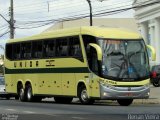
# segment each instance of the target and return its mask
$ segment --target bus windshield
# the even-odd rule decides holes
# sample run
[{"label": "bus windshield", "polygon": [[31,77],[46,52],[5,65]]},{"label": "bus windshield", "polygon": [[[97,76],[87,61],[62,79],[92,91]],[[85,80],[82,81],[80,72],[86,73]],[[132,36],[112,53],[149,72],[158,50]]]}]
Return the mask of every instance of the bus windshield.
[{"label": "bus windshield", "polygon": [[149,61],[148,59],[146,50],[145,45],[143,40],[114,40],[102,39],[97,40],[102,48],[103,54],[102,65],[101,70],[102,68],[102,75],[103,77],[121,81],[134,81],[143,79],[149,77]]}]

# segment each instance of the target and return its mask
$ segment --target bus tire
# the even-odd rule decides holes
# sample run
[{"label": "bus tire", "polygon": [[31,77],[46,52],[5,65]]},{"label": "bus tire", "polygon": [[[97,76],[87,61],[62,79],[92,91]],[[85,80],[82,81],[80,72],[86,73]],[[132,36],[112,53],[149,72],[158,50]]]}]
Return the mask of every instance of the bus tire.
[{"label": "bus tire", "polygon": [[85,86],[83,85],[79,88],[79,92],[78,95],[79,99],[82,104],[92,104],[96,101],[95,100],[88,97],[87,90]]},{"label": "bus tire", "polygon": [[33,96],[32,89],[31,85],[27,85],[26,88],[26,97],[28,102],[32,102],[33,100]]},{"label": "bus tire", "polygon": [[22,87],[19,92],[19,97],[20,101],[24,102],[25,100],[26,102],[26,94],[24,89]]},{"label": "bus tire", "polygon": [[120,104],[118,105],[124,106],[128,106],[132,104],[133,100],[134,99],[119,99],[116,101]]},{"label": "bus tire", "polygon": [[55,102],[57,103],[61,103],[68,104],[72,102],[73,98],[71,97],[54,97]]}]

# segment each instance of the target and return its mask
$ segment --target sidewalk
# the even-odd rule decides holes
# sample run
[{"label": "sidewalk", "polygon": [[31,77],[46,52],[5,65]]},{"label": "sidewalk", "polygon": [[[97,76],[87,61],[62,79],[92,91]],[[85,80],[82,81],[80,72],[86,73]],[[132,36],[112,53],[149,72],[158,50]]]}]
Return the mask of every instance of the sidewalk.
[{"label": "sidewalk", "polygon": [[137,104],[135,103],[148,104],[160,104],[160,87],[154,87],[152,84],[150,88],[151,88],[150,91],[151,89],[150,94],[150,95],[149,99],[140,99],[134,100],[133,104],[134,103]]}]

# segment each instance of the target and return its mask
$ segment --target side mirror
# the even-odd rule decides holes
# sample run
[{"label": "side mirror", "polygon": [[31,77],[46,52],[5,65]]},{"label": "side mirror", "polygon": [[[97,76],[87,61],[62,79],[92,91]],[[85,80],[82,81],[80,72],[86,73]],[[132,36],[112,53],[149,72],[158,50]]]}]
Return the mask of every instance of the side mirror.
[{"label": "side mirror", "polygon": [[102,61],[102,50],[100,46],[96,44],[92,43],[88,44],[93,47],[93,49],[94,47],[97,53],[97,56],[99,61]]},{"label": "side mirror", "polygon": [[147,48],[150,50],[151,54],[152,61],[155,61],[156,59],[156,52],[154,48],[152,46],[148,45],[147,44]]}]

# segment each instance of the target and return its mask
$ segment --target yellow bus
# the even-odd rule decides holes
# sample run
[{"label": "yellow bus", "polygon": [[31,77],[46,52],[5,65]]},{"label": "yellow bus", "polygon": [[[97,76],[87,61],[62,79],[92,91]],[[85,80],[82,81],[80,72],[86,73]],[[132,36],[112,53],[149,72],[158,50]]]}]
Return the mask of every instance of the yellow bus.
[{"label": "yellow bus", "polygon": [[[72,28],[52,31],[24,38],[7,40],[5,51],[5,69],[6,91],[9,93],[14,95],[22,101],[40,101],[44,98],[49,97],[54,97],[56,103],[69,103],[77,96],[82,104],[93,104],[95,100],[117,100],[120,105],[126,106],[131,104],[134,99],[143,99],[149,97],[150,90],[149,85],[150,81],[149,76],[149,58],[147,52],[147,48],[141,35],[124,29],[116,28],[87,27],[86,27],[81,27],[77,28]],[[148,46],[151,50],[153,61],[155,58],[155,50],[150,46]]]}]

